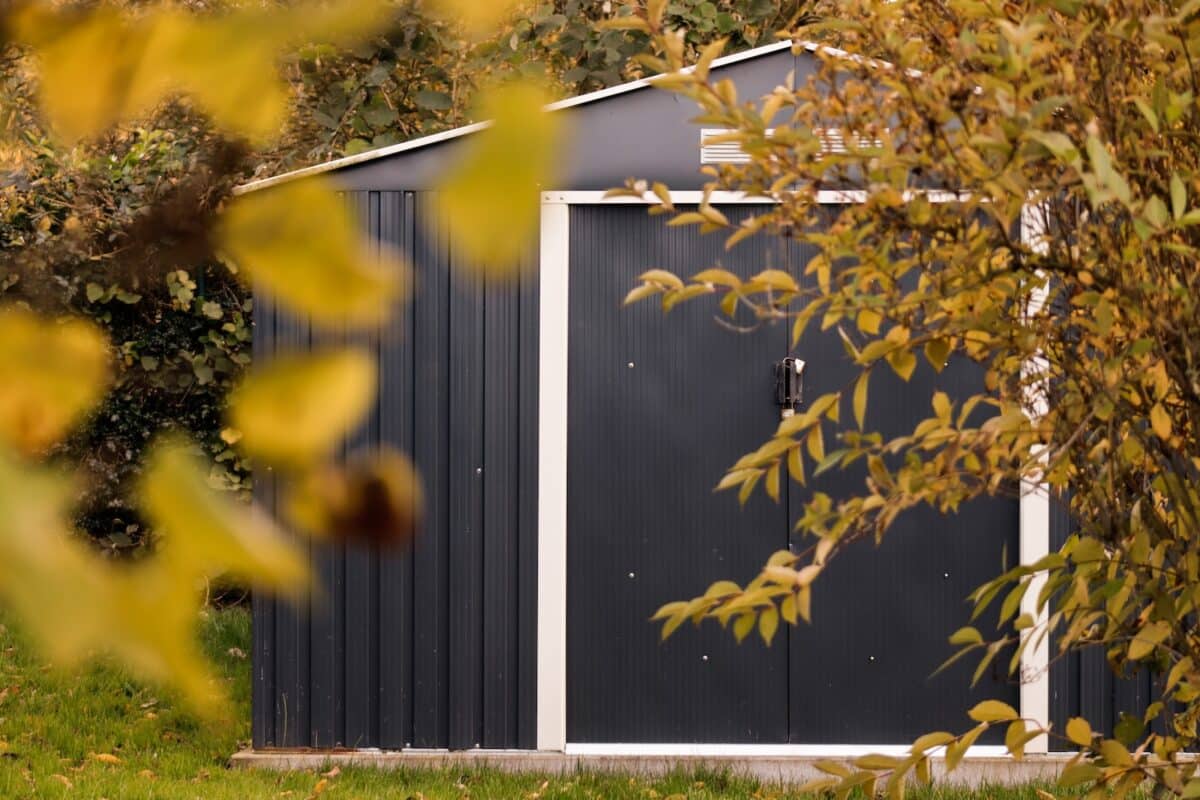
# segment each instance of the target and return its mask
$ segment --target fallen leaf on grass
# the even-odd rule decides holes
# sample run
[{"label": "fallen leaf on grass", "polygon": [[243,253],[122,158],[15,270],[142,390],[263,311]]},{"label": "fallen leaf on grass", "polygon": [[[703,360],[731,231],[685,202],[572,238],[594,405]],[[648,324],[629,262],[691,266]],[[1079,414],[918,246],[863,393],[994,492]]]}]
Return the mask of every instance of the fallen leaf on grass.
[{"label": "fallen leaf on grass", "polygon": [[89,758],[99,762],[112,765],[116,765],[122,763],[121,759],[117,756],[110,753],[89,753]]},{"label": "fallen leaf on grass", "polygon": [[64,775],[60,774],[52,774],[51,777],[56,780],[63,784],[67,789],[73,789],[73,784],[71,780]]},{"label": "fallen leaf on grass", "polygon": [[339,776],[341,771],[339,766],[334,765],[331,769],[325,772],[321,773],[323,777],[329,778],[333,778]]}]

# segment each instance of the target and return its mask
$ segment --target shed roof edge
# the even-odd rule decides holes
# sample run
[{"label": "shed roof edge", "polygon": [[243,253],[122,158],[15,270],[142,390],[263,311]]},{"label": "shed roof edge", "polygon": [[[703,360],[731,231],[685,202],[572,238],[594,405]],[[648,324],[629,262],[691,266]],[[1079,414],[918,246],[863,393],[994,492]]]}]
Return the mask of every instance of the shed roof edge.
[{"label": "shed roof edge", "polygon": [[[240,195],[310,176],[329,172],[429,146],[482,130],[490,126],[490,121],[482,121],[384,147],[370,150],[253,181],[235,187],[233,194]],[[851,55],[842,50],[813,42],[785,40],[721,57],[713,61],[712,67],[717,68],[757,58],[792,48],[844,57]],[[553,111],[584,105],[651,86],[651,79],[640,79],[547,104],[546,110]]]}]

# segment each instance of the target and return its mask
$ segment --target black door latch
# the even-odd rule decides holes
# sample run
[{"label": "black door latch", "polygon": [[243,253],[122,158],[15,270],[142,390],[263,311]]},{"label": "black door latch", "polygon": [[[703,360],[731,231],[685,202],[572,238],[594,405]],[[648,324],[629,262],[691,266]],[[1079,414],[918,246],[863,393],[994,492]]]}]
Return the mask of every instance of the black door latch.
[{"label": "black door latch", "polygon": [[776,401],[781,410],[781,418],[792,417],[803,401],[803,373],[807,363],[799,358],[789,357],[775,363]]}]

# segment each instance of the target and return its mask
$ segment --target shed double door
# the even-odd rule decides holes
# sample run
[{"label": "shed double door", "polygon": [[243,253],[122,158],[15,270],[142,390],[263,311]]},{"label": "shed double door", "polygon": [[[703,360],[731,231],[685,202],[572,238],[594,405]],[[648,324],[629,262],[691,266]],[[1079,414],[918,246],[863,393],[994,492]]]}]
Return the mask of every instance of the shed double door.
[{"label": "shed double door", "polygon": [[[967,619],[966,594],[1016,556],[1018,535],[1017,500],[979,500],[948,518],[921,509],[902,516],[879,550],[866,543],[837,558],[815,586],[812,625],[782,626],[770,648],[754,634],[740,645],[714,622],[683,627],[664,643],[650,617],[661,604],[701,594],[714,579],[750,580],[774,550],[808,546],[790,527],[811,490],[845,497],[862,487],[862,473],[828,472],[805,488],[793,483],[779,504],[758,490],[743,508],[732,493],[711,491],[729,465],[767,439],[779,424],[772,365],[789,354],[806,360],[805,396],[847,387],[855,374],[835,333],[809,332],[793,352],[785,324],[762,324],[737,332],[718,322],[715,303],[695,300],[664,315],[653,301],[622,309],[621,300],[645,268],[660,267],[686,275],[718,264],[744,277],[769,266],[800,275],[811,253],[758,237],[725,252],[721,237],[701,237],[692,229],[669,228],[640,206],[578,205],[569,210],[569,262],[567,573],[567,743],[900,744],[930,730],[960,728],[969,705],[985,696],[1017,703],[1018,686],[988,677],[972,691],[967,667],[929,677],[951,651],[945,637]],[[980,376],[971,364],[954,362],[939,374],[923,364],[908,385],[880,372],[872,380],[869,423],[888,433],[908,431],[925,416],[935,387],[960,396],[975,389]],[[735,222],[754,209],[733,205],[722,210]]]}]

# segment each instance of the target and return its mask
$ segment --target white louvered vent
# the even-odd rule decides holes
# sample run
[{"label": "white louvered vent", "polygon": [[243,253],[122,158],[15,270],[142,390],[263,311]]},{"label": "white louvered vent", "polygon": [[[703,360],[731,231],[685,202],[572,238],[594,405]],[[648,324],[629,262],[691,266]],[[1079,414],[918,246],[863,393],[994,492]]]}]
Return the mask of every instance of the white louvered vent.
[{"label": "white louvered vent", "polygon": [[[717,142],[709,143],[709,139],[735,132],[728,129],[702,129],[701,134],[701,164],[748,164],[751,158],[741,148],[738,142]],[[814,129],[814,133],[822,142],[822,153],[845,154],[847,151],[844,133],[838,129]],[[858,147],[882,147],[882,141],[877,139],[869,141],[859,138],[857,142]],[[772,131],[768,130],[766,135],[770,135]]]},{"label": "white louvered vent", "polygon": [[727,129],[701,129],[701,164],[742,164],[749,163],[750,158],[742,149],[739,142],[725,142],[709,143],[710,137],[715,137],[735,132]]}]

